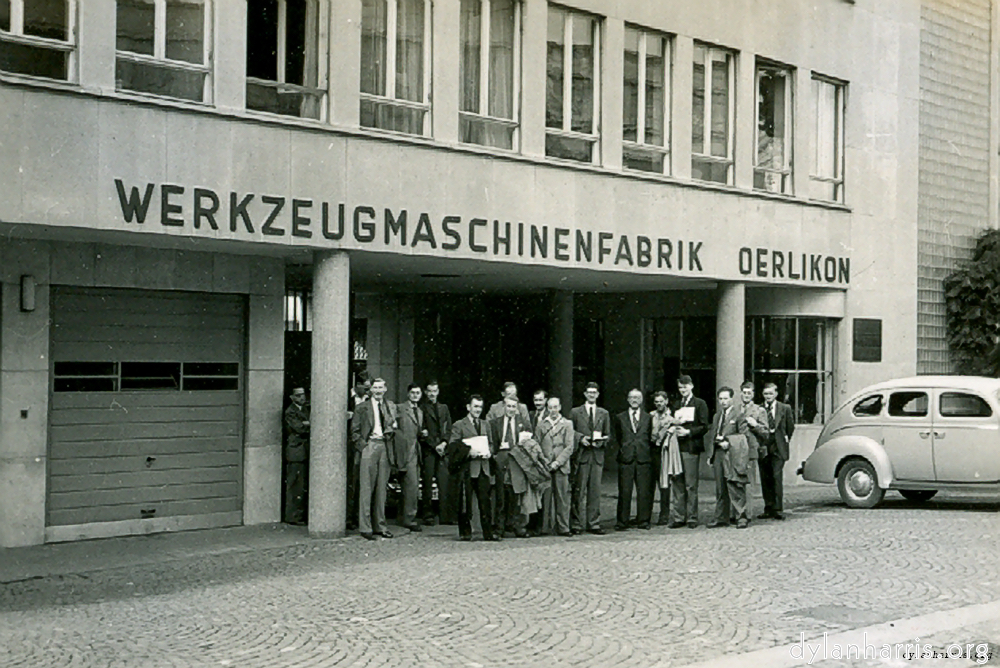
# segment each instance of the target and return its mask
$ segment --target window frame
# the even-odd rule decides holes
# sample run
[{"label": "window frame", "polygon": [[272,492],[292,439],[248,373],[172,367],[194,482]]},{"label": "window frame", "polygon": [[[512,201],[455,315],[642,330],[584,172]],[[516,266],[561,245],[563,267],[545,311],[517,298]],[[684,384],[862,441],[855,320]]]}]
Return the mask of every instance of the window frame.
[{"label": "window frame", "polygon": [[[758,59],[755,66],[754,115],[755,142],[754,147],[754,189],[763,192],[770,192],[774,194],[794,195],[793,162],[794,98],[794,68],[762,59]],[[782,167],[777,169],[759,166],[760,154],[760,82],[762,73],[780,74],[785,79],[784,110],[784,129],[782,159]],[[780,175],[782,186],[777,192],[755,186],[758,173]]]},{"label": "window frame", "polygon": [[[699,47],[706,49],[705,74],[705,93],[703,97],[704,108],[703,113],[702,146],[696,151],[692,127],[691,157],[693,170],[695,160],[722,165],[727,167],[727,177],[724,185],[734,186],[735,161],[736,99],[736,79],[738,51],[704,42],[695,41],[695,50]],[[718,53],[727,54],[729,63],[727,80],[728,90],[728,114],[727,153],[726,157],[711,155],[712,101],[712,78],[714,57]],[[694,109],[694,98],[692,90],[692,118]],[[710,183],[718,182],[701,179],[693,179]],[[692,59],[692,73],[695,64]],[[707,144],[708,152],[704,152]]]},{"label": "window frame", "polygon": [[[672,138],[672,119],[671,108],[673,93],[674,38],[671,34],[649,29],[633,24],[626,23],[625,30],[635,30],[638,34],[638,93],[636,123],[636,141],[622,139],[623,169],[637,172],[671,174],[670,162]],[[663,93],[664,97],[663,112],[663,146],[646,142],[646,80],[647,66],[646,59],[648,38],[657,38],[662,40],[664,67]],[[663,169],[659,173],[627,167],[624,163],[625,149],[640,153],[650,153],[663,156]],[[625,123],[623,98],[623,131]]]},{"label": "window frame", "polygon": [[[810,183],[809,200],[831,202],[845,204],[845,138],[846,106],[848,90],[847,82],[813,72],[811,78],[813,85],[813,126],[815,151],[809,175]],[[834,131],[833,146],[835,154],[833,176],[825,176],[817,174],[819,166],[818,162],[820,154],[818,148],[820,141],[819,124],[820,120],[819,98],[817,84],[832,85],[835,90]],[[815,182],[832,184],[834,188],[834,199],[818,198],[813,196],[811,185]]]},{"label": "window frame", "polygon": [[24,46],[54,50],[67,54],[66,71],[67,75],[66,79],[57,79],[0,70],[0,74],[5,76],[26,77],[51,81],[61,81],[73,83],[77,81],[78,50],[77,33],[77,10],[78,0],[65,0],[67,15],[67,40],[58,40],[50,38],[24,34],[24,3],[32,0],[10,0],[10,31],[0,30],[0,41]]},{"label": "window frame", "polygon": [[[153,56],[118,49],[116,43],[115,54],[116,67],[119,59],[141,65],[204,74],[202,100],[199,101],[124,88],[119,88],[116,80],[116,92],[151,97],[158,99],[180,100],[192,104],[212,105],[214,100],[213,90],[212,59],[214,41],[213,0],[200,0],[203,7],[203,36],[202,63],[198,64],[180,60],[166,58],[166,30],[167,0],[146,0],[154,5],[153,41]],[[115,6],[117,12],[117,0]]]}]

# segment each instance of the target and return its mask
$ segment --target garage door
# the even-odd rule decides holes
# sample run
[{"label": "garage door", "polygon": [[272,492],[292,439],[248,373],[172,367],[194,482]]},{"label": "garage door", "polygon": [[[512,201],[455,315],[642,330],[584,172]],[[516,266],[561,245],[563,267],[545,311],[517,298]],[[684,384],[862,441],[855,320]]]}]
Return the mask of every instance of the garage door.
[{"label": "garage door", "polygon": [[52,341],[53,377],[46,514],[49,540],[240,524],[242,520],[242,463],[244,306],[241,296],[194,293],[54,288],[52,299]]}]

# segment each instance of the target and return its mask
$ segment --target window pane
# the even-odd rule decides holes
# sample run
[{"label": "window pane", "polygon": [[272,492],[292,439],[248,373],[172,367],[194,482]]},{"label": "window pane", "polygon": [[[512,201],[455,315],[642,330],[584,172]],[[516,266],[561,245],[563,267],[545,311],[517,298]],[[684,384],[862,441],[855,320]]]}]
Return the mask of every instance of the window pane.
[{"label": "window pane", "polygon": [[515,0],[491,0],[490,27],[489,80],[489,114],[496,117],[514,119],[513,94],[516,83],[514,79],[516,12]]},{"label": "window pane", "polygon": [[814,79],[814,87],[817,105],[816,130],[816,158],[814,175],[829,178],[839,177],[837,161],[838,157],[837,145],[838,141],[837,130],[837,85]]},{"label": "window pane", "polygon": [[314,2],[308,3],[304,0],[286,0],[286,47],[285,82],[300,85],[315,87],[317,83],[317,54],[318,5]]},{"label": "window pane", "polygon": [[692,111],[692,152],[698,154],[706,154],[705,147],[704,127],[705,115],[705,64],[708,51],[704,46],[694,45],[693,70]]},{"label": "window pane", "polygon": [[943,392],[940,397],[940,414],[945,417],[991,417],[993,413],[992,409],[988,403],[978,396],[964,393],[952,392]]},{"label": "window pane", "polygon": [[142,63],[135,63],[119,59],[116,63],[116,88],[123,90],[128,90],[195,101],[203,102],[205,74]]},{"label": "window pane", "polygon": [[247,76],[272,81],[277,81],[278,8],[278,0],[248,0],[247,33]]},{"label": "window pane", "polygon": [[53,382],[53,388],[55,392],[115,392],[118,388],[118,381],[117,377],[98,377],[94,378],[80,377],[75,378],[56,378]]},{"label": "window pane", "polygon": [[152,56],[154,52],[154,22],[155,12],[153,2],[149,0],[118,0],[116,15],[116,48],[121,51],[125,51]]},{"label": "window pane", "polygon": [[420,102],[424,101],[423,89],[424,55],[424,0],[397,0],[396,71],[396,98]]},{"label": "window pane", "polygon": [[799,347],[798,370],[824,369],[823,342],[824,326],[821,319],[799,318]]},{"label": "window pane", "polygon": [[795,318],[762,318],[760,328],[754,332],[759,333],[759,337],[755,339],[755,354],[754,367],[758,369],[785,369],[792,370],[796,368],[795,349]]},{"label": "window pane", "polygon": [[623,98],[623,140],[628,141],[638,141],[637,125],[638,121],[639,87],[638,76],[639,42],[640,34],[637,30],[626,28],[625,35],[624,61]]},{"label": "window pane", "polygon": [[731,59],[729,54],[717,51],[713,53],[712,76],[711,121],[711,155],[722,157],[729,157],[729,125],[730,83],[729,70]]},{"label": "window pane", "polygon": [[115,362],[54,362],[54,374],[57,376],[117,376],[117,366]]},{"label": "window pane", "polygon": [[320,115],[322,95],[295,91],[282,90],[277,86],[267,86],[248,82],[246,92],[246,105],[248,109],[298,117],[318,119]]},{"label": "window pane", "polygon": [[729,183],[729,165],[725,163],[721,163],[697,158],[692,158],[692,179],[714,182],[725,184]]},{"label": "window pane", "polygon": [[873,395],[863,399],[856,404],[852,411],[853,415],[863,417],[874,417],[880,415],[884,402],[882,395]]},{"label": "window pane", "polygon": [[666,93],[665,89],[666,75],[666,62],[665,39],[654,35],[646,36],[647,44],[646,65],[645,136],[645,143],[660,146],[664,145],[665,130],[664,126]]},{"label": "window pane", "polygon": [[564,53],[564,28],[565,12],[550,7],[548,17],[547,40],[547,76],[546,99],[546,127],[563,128],[563,109]]},{"label": "window pane", "polygon": [[828,392],[827,374],[821,373],[796,373],[797,387],[796,403],[792,405],[796,408],[797,421],[803,423],[817,423],[822,422],[822,417],[827,409],[826,404]]},{"label": "window pane", "polygon": [[202,3],[195,0],[167,0],[166,11],[166,58],[170,59],[199,64],[203,64],[205,60],[204,47],[204,7]]},{"label": "window pane", "polygon": [[361,92],[376,95],[385,95],[387,22],[386,0],[363,0],[362,4],[361,59]]},{"label": "window pane", "polygon": [[121,390],[136,389],[179,389],[180,385],[181,371],[181,363],[167,362],[121,362]]},{"label": "window pane", "polygon": [[230,363],[189,363],[184,363],[183,370],[185,376],[238,376],[239,372],[239,364],[234,362]]},{"label": "window pane", "polygon": [[362,99],[361,104],[361,125],[365,127],[372,127],[411,134],[423,134],[424,116],[426,111],[419,109],[411,109],[387,103],[377,103]]},{"label": "window pane", "polygon": [[476,120],[465,117],[460,117],[460,138],[461,142],[479,144],[485,146],[510,150],[513,150],[513,128],[481,120]]},{"label": "window pane", "polygon": [[10,0],[0,0],[0,30],[10,32]]},{"label": "window pane", "polygon": [[11,73],[62,80],[68,79],[67,54],[63,52],[41,47],[18,44],[0,40],[0,70]]},{"label": "window pane", "polygon": [[757,147],[757,166],[783,170],[786,164],[785,155],[785,103],[786,87],[787,79],[784,73],[761,68],[758,73],[758,124]]},{"label": "window pane", "polygon": [[663,173],[664,169],[665,158],[664,154],[651,151],[644,151],[627,146],[623,147],[623,163],[626,168],[658,173]]},{"label": "window pane", "polygon": [[928,401],[928,396],[925,392],[917,391],[894,392],[890,397],[889,404],[889,415],[896,417],[921,417],[927,415]]},{"label": "window pane", "polygon": [[196,377],[192,378],[184,377],[183,390],[188,391],[206,391],[239,390],[239,379],[234,377],[229,378]]},{"label": "window pane", "polygon": [[594,122],[594,66],[595,62],[594,43],[594,21],[588,17],[575,14],[572,18],[573,29],[572,34],[573,43],[572,48],[573,57],[572,72],[572,110],[571,129],[578,132],[595,133]]},{"label": "window pane", "polygon": [[546,135],[546,155],[554,157],[590,163],[593,158],[593,142],[587,140],[565,137]]},{"label": "window pane", "polygon": [[24,0],[24,34],[64,41],[68,38],[68,13],[67,0]]},{"label": "window pane", "polygon": [[481,44],[481,0],[462,0],[460,10],[460,41],[461,55],[459,67],[459,72],[462,89],[460,104],[460,109],[464,111],[479,113],[479,107]]}]

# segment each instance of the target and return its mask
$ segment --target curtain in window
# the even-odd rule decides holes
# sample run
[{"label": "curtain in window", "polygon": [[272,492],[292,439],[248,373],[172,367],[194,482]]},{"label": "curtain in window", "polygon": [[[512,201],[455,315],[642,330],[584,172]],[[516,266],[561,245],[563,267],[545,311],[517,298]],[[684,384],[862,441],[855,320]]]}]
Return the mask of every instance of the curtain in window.
[{"label": "curtain in window", "polygon": [[481,74],[480,70],[481,36],[481,0],[461,0],[460,15],[460,43],[461,53],[459,74],[462,87],[461,91],[460,110],[479,114],[479,95]]},{"label": "curtain in window", "polygon": [[649,35],[645,37],[647,46],[646,57],[646,78],[645,85],[646,89],[645,106],[645,143],[663,147],[665,132],[664,126],[665,114],[665,90],[666,74],[665,41],[661,36]]},{"label": "curtain in window", "polygon": [[[314,88],[319,88],[319,68],[318,64],[319,52],[319,4],[314,0],[306,0],[305,7],[302,64],[299,76],[303,86]],[[301,104],[301,116],[308,118],[320,118],[320,105],[322,96],[314,95],[304,95]]]},{"label": "curtain in window", "polygon": [[640,33],[633,29],[626,28],[625,35],[624,60],[623,95],[623,140],[634,142],[638,140],[637,126],[638,120],[638,99],[639,93],[638,70]]},{"label": "curtain in window", "polygon": [[491,0],[489,70],[489,112],[491,116],[510,119],[514,119],[513,98],[514,83],[515,11],[515,0]]},{"label": "curtain in window", "polygon": [[386,73],[387,6],[385,0],[362,0],[361,70],[360,88],[361,92],[374,95],[386,95]]},{"label": "curtain in window", "polygon": [[563,128],[563,80],[565,75],[564,71],[564,12],[550,7],[548,18],[547,37],[547,69],[546,92],[546,127]]},{"label": "curtain in window", "polygon": [[729,140],[729,74],[730,60],[728,54],[718,54],[713,58],[712,69],[711,119],[711,147],[710,154],[719,157],[728,157]]},{"label": "curtain in window", "polygon": [[815,175],[820,177],[833,178],[837,177],[836,154],[837,133],[836,124],[836,108],[837,90],[835,85],[823,81],[815,80],[817,107],[816,144],[816,156]]},{"label": "curtain in window", "polygon": [[594,63],[594,21],[587,16],[575,15],[572,18],[572,78],[572,112],[571,127],[573,131],[591,134],[595,133],[594,122]]},{"label": "curtain in window", "polygon": [[424,24],[424,0],[397,0],[396,69],[395,98],[418,102],[424,102],[423,86]]}]

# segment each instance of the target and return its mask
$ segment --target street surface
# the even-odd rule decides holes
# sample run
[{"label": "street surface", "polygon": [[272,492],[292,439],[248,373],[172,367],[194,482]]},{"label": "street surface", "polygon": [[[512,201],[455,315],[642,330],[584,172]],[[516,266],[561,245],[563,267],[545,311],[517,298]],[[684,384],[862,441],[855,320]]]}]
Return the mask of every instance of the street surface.
[{"label": "street surface", "polygon": [[[501,543],[457,542],[457,527],[433,527],[415,535],[390,524],[397,538],[370,543],[355,535],[336,540],[312,540],[299,528],[272,526],[118,539],[0,551],[0,666],[28,668],[110,666],[167,667],[488,666],[772,666],[982,666],[974,651],[960,658],[831,658],[831,644],[867,634],[868,642],[907,642],[912,634],[943,652],[950,643],[977,643],[990,649],[989,665],[1000,665],[1000,497],[944,494],[921,506],[891,493],[879,510],[848,510],[829,486],[790,489],[786,521],[755,521],[749,529],[639,529],[603,536],[508,538]],[[606,527],[613,525],[614,487],[605,484],[602,515]],[[702,481],[702,523],[711,511],[712,485]],[[826,655],[795,644],[820,642],[827,633]]]}]

